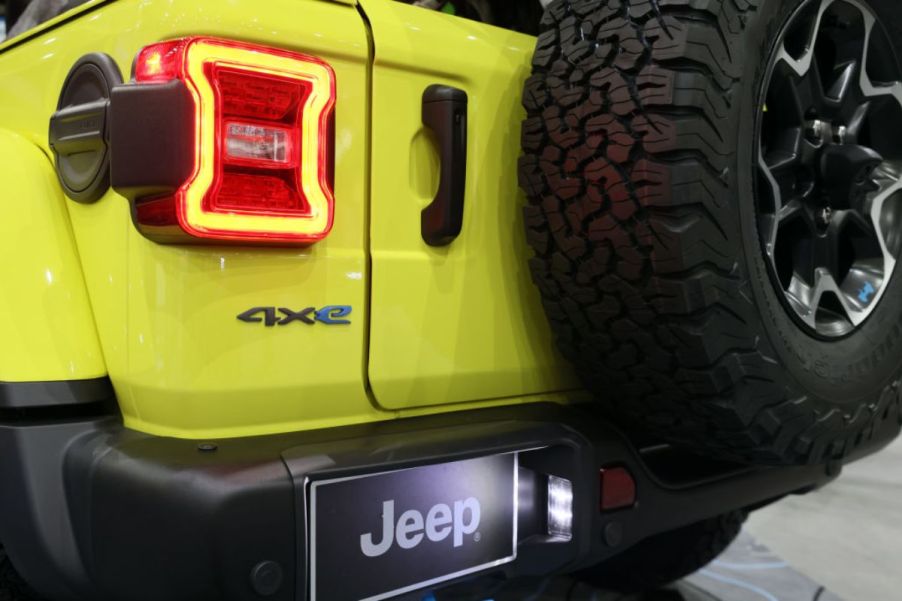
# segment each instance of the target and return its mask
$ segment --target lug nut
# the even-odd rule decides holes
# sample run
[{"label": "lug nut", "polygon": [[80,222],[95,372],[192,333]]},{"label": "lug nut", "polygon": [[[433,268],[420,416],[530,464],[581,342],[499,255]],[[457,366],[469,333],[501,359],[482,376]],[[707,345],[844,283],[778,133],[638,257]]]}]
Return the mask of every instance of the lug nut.
[{"label": "lug nut", "polygon": [[848,131],[847,127],[844,125],[840,125],[833,129],[833,139],[834,143],[839,144],[844,144]]},{"label": "lug nut", "polygon": [[831,221],[832,217],[832,209],[829,207],[824,207],[817,212],[817,218],[819,225],[825,227],[829,225]]},{"label": "lug nut", "polygon": [[819,144],[823,142],[824,136],[826,129],[826,123],[820,120],[813,120],[806,125],[805,132],[807,138],[813,143]]}]

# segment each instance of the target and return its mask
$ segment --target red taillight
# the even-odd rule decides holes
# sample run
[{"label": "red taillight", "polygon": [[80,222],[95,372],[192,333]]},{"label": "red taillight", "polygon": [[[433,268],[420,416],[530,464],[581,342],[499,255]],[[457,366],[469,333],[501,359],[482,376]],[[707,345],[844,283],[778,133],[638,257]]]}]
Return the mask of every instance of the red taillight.
[{"label": "red taillight", "polygon": [[135,80],[140,84],[164,84],[178,79],[185,85],[193,101],[193,162],[188,179],[172,194],[135,198],[135,220],[147,235],[172,240],[176,228],[194,240],[287,243],[310,243],[325,237],[332,227],[334,212],[331,181],[333,155],[332,124],[336,82],[333,71],[325,62],[308,56],[267,47],[209,38],[188,38],[148,46],[140,51],[135,66]]}]

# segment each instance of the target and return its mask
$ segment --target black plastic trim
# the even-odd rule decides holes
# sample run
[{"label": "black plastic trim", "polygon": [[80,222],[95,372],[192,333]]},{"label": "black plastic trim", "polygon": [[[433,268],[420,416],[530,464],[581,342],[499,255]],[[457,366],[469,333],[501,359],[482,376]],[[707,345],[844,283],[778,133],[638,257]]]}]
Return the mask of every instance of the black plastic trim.
[{"label": "black plastic trim", "polygon": [[455,88],[438,84],[429,86],[424,92],[422,99],[422,122],[435,136],[439,148],[441,171],[438,190],[434,200],[421,212],[421,231],[423,239],[429,246],[446,246],[459,236],[463,224],[467,160],[468,119],[468,99],[465,91]]},{"label": "black plastic trim", "polygon": [[110,161],[108,119],[111,89],[122,82],[122,76],[113,58],[103,53],[91,53],[80,58],[70,70],[62,87],[56,111],[51,117],[49,127],[49,144],[54,154],[57,174],[62,187],[68,197],[79,202],[88,203],[98,200],[109,188],[109,171]]},{"label": "black plastic trim", "polygon": [[110,143],[113,150],[111,169],[111,185],[116,191],[134,202],[138,198],[170,195],[190,178],[194,165],[194,100],[183,81],[175,80],[159,84],[128,84],[115,87],[111,94]]},{"label": "black plastic trim", "polygon": [[94,419],[83,421],[67,421],[27,425],[0,423],[0,540],[13,563],[25,579],[45,598],[55,601],[101,601],[89,580],[75,535],[71,512],[68,503],[64,465],[68,449],[83,437],[91,436],[104,429],[117,427],[116,420]]},{"label": "black plastic trim", "polygon": [[0,410],[7,409],[19,409],[97,403],[108,401],[115,396],[109,378],[105,377],[91,379],[58,381],[11,382],[0,381]]},{"label": "black plastic trim", "polygon": [[[550,404],[534,404],[445,414],[294,433],[213,441],[160,438],[127,430],[116,420],[89,419],[42,424],[0,422],[0,540],[26,578],[50,599],[104,601],[254,601],[263,589],[273,601],[304,601],[307,596],[308,485],[315,480],[443,462],[497,453],[521,451],[521,467],[539,474],[552,474],[572,480],[575,508],[572,540],[562,542],[544,535],[541,512],[522,512],[517,559],[488,573],[500,577],[536,576],[573,571],[608,559],[644,538],[737,509],[761,506],[782,496],[819,487],[838,475],[841,465],[761,468],[724,464],[674,475],[690,457],[677,454],[671,462],[659,460],[664,447],[655,447],[654,470],[644,458],[646,454],[600,415],[596,404],[566,407]],[[598,468],[611,465],[626,466],[637,480],[638,503],[632,508],[604,514],[598,511]],[[882,445],[898,433],[897,428],[877,433]],[[278,573],[281,586],[275,587],[269,575]],[[605,532],[617,531],[614,542]]]}]

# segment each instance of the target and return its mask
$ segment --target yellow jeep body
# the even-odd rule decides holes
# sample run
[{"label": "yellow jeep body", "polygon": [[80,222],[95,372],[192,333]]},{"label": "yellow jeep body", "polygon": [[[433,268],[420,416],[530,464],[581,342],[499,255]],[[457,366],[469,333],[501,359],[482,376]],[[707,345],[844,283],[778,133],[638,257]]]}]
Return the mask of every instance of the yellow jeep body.
[{"label": "yellow jeep body", "polygon": [[[528,35],[391,0],[89,0],[0,46],[0,483],[0,597],[10,563],[48,601],[376,601],[486,579],[540,578],[595,567],[645,539],[822,485],[838,471],[818,465],[759,470],[693,457],[658,441],[635,440],[608,422],[601,403],[587,403],[572,370],[555,351],[544,311],[530,277],[516,166],[520,152],[521,94],[537,39]],[[98,199],[80,203],[65,194],[57,146],[51,144],[64,82],[83,56],[98,56],[125,81],[108,92],[140,89],[131,74],[140,51],[159,42],[196,37],[251,54],[303,57],[335,74],[333,227],[326,237],[305,246],[163,243],[140,233],[129,197],[106,186]],[[435,200],[443,169],[439,139],[424,123],[424,92],[437,84],[467,94],[468,112],[463,219],[459,236],[434,247],[425,238],[421,212]],[[169,141],[137,113],[122,129],[100,136],[90,114],[76,123],[112,152],[111,181],[123,129]],[[167,156],[139,155],[138,168],[169,161]],[[193,156],[214,145],[209,129]],[[195,107],[192,135],[202,127]]]},{"label": "yellow jeep body", "polygon": [[[226,438],[305,430],[467,408],[564,398],[578,384],[557,355],[526,269],[528,255],[521,231],[520,196],[515,175],[520,120],[519,89],[527,73],[534,39],[525,35],[388,0],[337,2],[318,0],[219,1],[93,0],[0,46],[0,175],[6,183],[0,201],[0,251],[11,260],[2,262],[2,279],[14,293],[0,297],[0,382],[72,381],[109,376],[127,427],[143,432],[183,438]],[[66,198],[55,181],[47,130],[66,74],[79,57],[94,51],[113,56],[126,81],[138,50],[157,41],[199,34],[261,44],[314,55],[330,63],[336,74],[334,229],[324,240],[304,248],[163,245],[144,238],[131,223],[128,202],[112,190],[96,203],[82,204]],[[465,221],[461,236],[446,248],[429,248],[420,236],[419,215],[435,193],[440,170],[436,150],[420,119],[421,90],[436,82],[463,87],[471,98]],[[336,304],[352,306],[349,327],[309,327],[300,322],[269,329],[235,319],[249,307],[318,307]]]}]

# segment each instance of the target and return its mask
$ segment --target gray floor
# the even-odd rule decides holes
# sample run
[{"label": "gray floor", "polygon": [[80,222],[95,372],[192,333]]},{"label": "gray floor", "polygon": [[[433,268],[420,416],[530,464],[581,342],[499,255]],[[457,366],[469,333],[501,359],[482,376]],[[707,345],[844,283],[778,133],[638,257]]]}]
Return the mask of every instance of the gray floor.
[{"label": "gray floor", "polygon": [[819,582],[800,572],[745,531],[727,552],[710,564],[678,585],[689,585],[706,592],[714,599],[722,601],[843,601]]},{"label": "gray floor", "polygon": [[628,595],[600,590],[565,577],[541,580],[525,580],[495,584],[468,584],[454,590],[440,591],[433,595],[415,595],[410,601],[845,601],[814,580],[796,570],[745,531],[722,556],[689,578],[668,587],[638,595]]},{"label": "gray floor", "polygon": [[847,601],[896,601],[902,599],[902,439],[880,453],[846,467],[840,479],[820,491],[805,496],[789,498],[752,515],[747,529],[758,539],[765,542],[779,556]]}]

